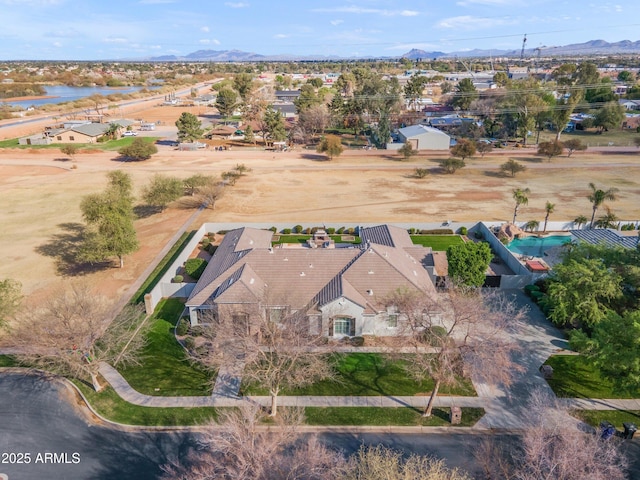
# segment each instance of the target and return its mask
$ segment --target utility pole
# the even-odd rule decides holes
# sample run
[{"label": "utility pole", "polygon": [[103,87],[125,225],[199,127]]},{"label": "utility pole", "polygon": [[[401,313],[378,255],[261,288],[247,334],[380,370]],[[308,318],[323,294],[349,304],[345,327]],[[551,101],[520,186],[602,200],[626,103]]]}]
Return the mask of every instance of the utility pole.
[{"label": "utility pole", "polygon": [[524,55],[527,39],[527,35],[525,32],[522,44],[521,52],[520,57],[521,66],[524,66]]}]

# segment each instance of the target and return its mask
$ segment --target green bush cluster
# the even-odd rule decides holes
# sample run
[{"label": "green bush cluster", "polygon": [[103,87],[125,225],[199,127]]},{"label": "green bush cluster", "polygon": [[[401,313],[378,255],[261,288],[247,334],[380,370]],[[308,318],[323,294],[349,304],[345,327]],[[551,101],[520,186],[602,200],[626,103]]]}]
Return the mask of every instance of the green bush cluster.
[{"label": "green bush cluster", "polygon": [[184,279],[182,275],[176,275],[173,279],[173,283],[182,283]]},{"label": "green bush cluster", "polygon": [[458,233],[461,235],[467,235],[468,233],[468,228],[463,226],[458,229]]},{"label": "green bush cluster", "polygon": [[301,233],[303,229],[304,228],[300,225],[297,225],[293,227],[293,232],[297,234]]},{"label": "green bush cluster", "polygon": [[355,336],[357,337],[352,337],[350,340],[351,345],[355,347],[360,347],[364,346],[365,342],[365,341],[364,337],[360,336]]},{"label": "green bush cluster", "polygon": [[185,266],[185,271],[192,279],[198,280],[204,271],[206,267],[208,262],[206,260],[199,258],[194,258],[186,261]]},{"label": "green bush cluster", "polygon": [[184,344],[185,348],[189,350],[193,350],[195,347],[195,342],[194,338],[190,337],[186,337],[184,340]]},{"label": "green bush cluster", "polygon": [[335,234],[336,230],[336,229],[332,227],[328,227],[326,231],[327,233],[327,234],[331,235]]},{"label": "green bush cluster", "polygon": [[209,238],[208,237],[204,237],[202,241],[202,245],[203,249],[207,249],[207,248],[211,242]]},{"label": "green bush cluster", "polygon": [[345,227],[340,227],[339,229],[338,227],[337,234],[343,234],[345,230]]},{"label": "green bush cluster", "polygon": [[290,234],[292,233],[292,229],[288,228],[286,228],[282,230],[282,234]]},{"label": "green bush cluster", "polygon": [[176,327],[176,334],[179,336],[183,336],[187,334],[190,326],[188,321],[184,318],[182,318],[179,322]]},{"label": "green bush cluster", "polygon": [[274,233],[277,233],[277,228],[274,226],[273,226],[268,229]]},{"label": "green bush cluster", "polygon": [[414,227],[410,228],[409,227],[408,232],[411,236],[412,235],[416,233],[416,228],[412,228]]},{"label": "green bush cluster", "polygon": [[622,231],[632,231],[636,229],[634,224],[630,223],[628,224],[622,225],[620,229]]}]

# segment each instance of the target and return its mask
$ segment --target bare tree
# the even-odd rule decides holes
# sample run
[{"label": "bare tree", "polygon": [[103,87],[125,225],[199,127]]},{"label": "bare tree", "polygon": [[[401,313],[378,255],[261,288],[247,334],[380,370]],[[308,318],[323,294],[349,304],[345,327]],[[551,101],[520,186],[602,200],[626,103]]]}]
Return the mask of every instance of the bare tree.
[{"label": "bare tree", "polygon": [[120,356],[119,360],[121,364],[135,363],[140,349],[144,343],[144,335],[138,332],[139,337],[130,343],[123,354],[123,348],[132,338],[142,312],[139,308],[131,307],[126,308],[111,322],[108,306],[104,299],[84,286],[73,283],[70,287],[56,291],[42,306],[23,312],[12,332],[12,343],[22,352],[19,356],[28,364],[63,375],[91,382],[97,392],[101,389],[97,376],[99,363],[103,361],[112,362]]},{"label": "bare tree", "polygon": [[298,124],[307,135],[313,138],[319,133],[322,133],[326,129],[330,119],[330,115],[326,106],[324,105],[317,105],[312,106],[300,113]]},{"label": "bare tree", "polygon": [[213,327],[205,330],[205,335],[210,338],[213,351],[194,357],[206,366],[218,368],[231,362],[244,362],[243,379],[261,385],[268,389],[271,399],[270,416],[277,415],[277,398],[282,388],[295,388],[310,384],[318,380],[330,377],[334,374],[328,355],[329,349],[326,339],[320,331],[312,332],[305,310],[291,311],[286,307],[271,308],[267,305],[286,305],[286,302],[275,302],[263,301],[260,305],[246,306],[242,312],[234,311],[218,311],[217,315],[212,319]]},{"label": "bare tree", "polygon": [[603,441],[599,435],[581,430],[576,419],[570,416],[567,408],[561,401],[541,390],[533,390],[526,406],[526,435],[522,436],[521,445],[501,450],[490,440],[484,443],[479,451],[474,452],[477,459],[482,466],[487,479],[550,480],[621,480],[626,478],[627,462],[621,451],[619,440],[614,437]]},{"label": "bare tree", "polygon": [[413,454],[405,458],[405,453],[387,448],[381,445],[363,447],[349,459],[348,465],[344,472],[335,477],[341,480],[375,480],[379,479],[392,480],[472,480],[466,472],[456,469],[450,469],[445,465],[444,461],[427,456]]},{"label": "bare tree", "polygon": [[181,480],[230,479],[278,480],[282,479],[319,480],[336,478],[333,472],[341,468],[345,462],[343,457],[337,452],[332,451],[320,444],[313,435],[303,441],[299,435],[298,430],[303,420],[300,409],[287,409],[275,422],[275,427],[268,430],[264,424],[264,416],[258,406],[248,405],[240,408],[221,413],[218,425],[214,423],[207,425],[199,450],[193,453],[183,465],[176,462],[163,466],[165,480]]},{"label": "bare tree", "polygon": [[208,208],[215,209],[215,203],[223,196],[224,192],[224,184],[217,178],[213,177],[208,180],[206,184],[198,188],[197,195],[199,201]]},{"label": "bare tree", "polygon": [[413,360],[405,365],[408,373],[419,381],[428,377],[434,380],[434,387],[423,415],[430,417],[435,399],[441,386],[454,386],[459,384],[465,376],[470,376],[478,381],[493,384],[510,385],[513,374],[522,368],[511,358],[517,346],[508,335],[508,328],[519,321],[524,313],[502,295],[494,292],[466,291],[459,288],[450,288],[448,292],[440,295],[435,299],[405,290],[398,290],[387,298],[385,304],[396,307],[401,316],[402,341],[404,346],[410,346],[414,353]]}]

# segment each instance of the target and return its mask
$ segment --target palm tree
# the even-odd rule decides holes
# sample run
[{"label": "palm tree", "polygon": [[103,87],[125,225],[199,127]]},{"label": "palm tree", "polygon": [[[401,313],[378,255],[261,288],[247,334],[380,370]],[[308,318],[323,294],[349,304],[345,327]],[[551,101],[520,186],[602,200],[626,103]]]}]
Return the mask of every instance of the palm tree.
[{"label": "palm tree", "polygon": [[605,200],[615,201],[617,199],[615,194],[618,192],[618,188],[612,187],[605,191],[606,190],[597,189],[594,183],[589,183],[589,187],[591,191],[587,198],[592,204],[592,215],[590,224],[590,228],[594,228],[594,219],[598,208],[602,205]]},{"label": "palm tree", "polygon": [[579,216],[575,218],[573,222],[577,227],[579,230],[584,224],[585,226],[588,220],[588,218],[587,217],[583,215],[579,215]]},{"label": "palm tree", "polygon": [[606,214],[602,216],[595,222],[595,226],[601,228],[613,228],[618,229],[618,218],[616,214],[607,207],[606,208]]},{"label": "palm tree", "polygon": [[546,232],[547,227],[548,219],[551,213],[553,213],[555,208],[555,204],[551,203],[552,202],[547,201],[545,207],[546,214],[545,217],[544,224],[543,233]]},{"label": "palm tree", "polygon": [[532,221],[528,221],[524,226],[525,231],[528,230],[531,232],[532,232],[538,228],[539,226],[539,221],[535,220],[530,220]]},{"label": "palm tree", "polygon": [[513,220],[512,223],[515,224],[516,219],[518,211],[520,205],[528,205],[528,195],[531,189],[527,188],[522,189],[518,188],[513,190],[513,197],[516,202],[514,210]]}]

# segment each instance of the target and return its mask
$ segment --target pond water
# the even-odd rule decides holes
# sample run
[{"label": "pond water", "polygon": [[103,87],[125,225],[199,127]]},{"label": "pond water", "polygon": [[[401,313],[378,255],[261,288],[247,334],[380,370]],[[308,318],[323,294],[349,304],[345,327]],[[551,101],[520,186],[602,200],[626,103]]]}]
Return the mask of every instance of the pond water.
[{"label": "pond water", "polygon": [[553,235],[542,237],[530,236],[520,239],[513,239],[507,246],[507,248],[514,253],[522,255],[537,257],[543,257],[546,250],[555,247],[560,246],[571,241],[571,236],[565,235]]},{"label": "pond water", "polygon": [[56,104],[73,101],[93,95],[98,94],[106,96],[120,93],[125,94],[137,92],[143,89],[153,90],[161,88],[157,86],[149,87],[139,86],[117,87],[77,87],[56,85],[58,86],[45,86],[46,95],[54,98],[46,98],[17,101],[11,101],[11,99],[2,99],[0,102],[4,102],[14,106],[19,106],[25,109],[32,106],[36,107],[47,104]]}]

